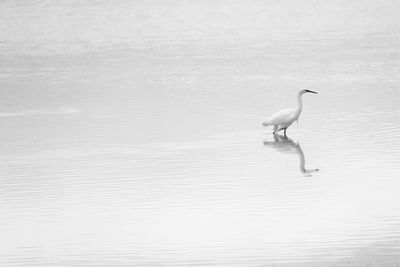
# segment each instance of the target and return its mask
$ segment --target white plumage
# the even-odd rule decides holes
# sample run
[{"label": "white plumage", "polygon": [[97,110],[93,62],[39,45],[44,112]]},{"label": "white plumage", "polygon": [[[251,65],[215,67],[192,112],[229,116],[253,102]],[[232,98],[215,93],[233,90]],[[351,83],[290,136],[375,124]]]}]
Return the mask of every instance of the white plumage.
[{"label": "white plumage", "polygon": [[263,126],[267,126],[270,125],[274,126],[273,134],[274,132],[274,134],[282,130],[284,130],[284,134],[286,137],[286,131],[289,126],[295,121],[297,121],[302,111],[303,104],[302,101],[302,95],[305,93],[312,93],[316,94],[318,93],[307,89],[300,89],[297,95],[297,98],[298,104],[296,109],[287,109],[281,110],[276,113],[267,119],[263,124]]}]

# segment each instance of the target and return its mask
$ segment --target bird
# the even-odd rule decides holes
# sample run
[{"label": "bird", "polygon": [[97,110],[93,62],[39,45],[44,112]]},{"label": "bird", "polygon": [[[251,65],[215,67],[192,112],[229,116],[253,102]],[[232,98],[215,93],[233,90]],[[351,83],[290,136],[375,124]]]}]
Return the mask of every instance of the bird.
[{"label": "bird", "polygon": [[309,93],[318,94],[317,92],[306,89],[300,89],[297,94],[297,100],[298,104],[296,109],[284,109],[277,112],[273,115],[268,118],[262,125],[265,127],[271,125],[274,127],[273,130],[273,134],[275,134],[282,130],[284,130],[284,136],[286,136],[286,132],[288,127],[295,121],[298,121],[300,115],[302,111],[303,104],[302,99],[302,95],[306,93]]}]

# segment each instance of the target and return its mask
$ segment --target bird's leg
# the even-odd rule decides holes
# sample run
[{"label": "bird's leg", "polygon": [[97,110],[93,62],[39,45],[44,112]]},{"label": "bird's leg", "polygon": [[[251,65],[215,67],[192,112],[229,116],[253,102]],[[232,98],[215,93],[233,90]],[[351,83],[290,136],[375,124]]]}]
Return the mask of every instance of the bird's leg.
[{"label": "bird's leg", "polygon": [[273,134],[276,134],[277,132],[278,125],[274,125]]},{"label": "bird's leg", "polygon": [[284,128],[284,136],[287,137],[286,133],[287,129],[288,128]]}]

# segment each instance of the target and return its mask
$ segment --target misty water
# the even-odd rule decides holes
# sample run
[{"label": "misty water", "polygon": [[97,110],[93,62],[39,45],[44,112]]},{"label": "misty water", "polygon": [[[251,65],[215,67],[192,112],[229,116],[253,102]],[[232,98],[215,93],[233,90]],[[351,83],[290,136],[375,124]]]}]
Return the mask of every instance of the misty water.
[{"label": "misty water", "polygon": [[[399,48],[398,3],[394,1],[310,1],[299,3],[294,1],[41,1],[0,1],[0,266],[398,266],[400,262],[400,203]],[[261,123],[275,111],[296,106],[296,94],[299,88],[308,88],[320,93],[303,95],[304,107],[299,122],[288,129],[288,137],[272,135],[272,128],[262,128]]]}]

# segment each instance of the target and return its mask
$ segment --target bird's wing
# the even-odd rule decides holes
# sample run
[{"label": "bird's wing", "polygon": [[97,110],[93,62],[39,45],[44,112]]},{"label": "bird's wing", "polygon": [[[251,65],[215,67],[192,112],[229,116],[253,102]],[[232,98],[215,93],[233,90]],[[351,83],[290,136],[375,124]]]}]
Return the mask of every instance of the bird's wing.
[{"label": "bird's wing", "polygon": [[292,121],[295,115],[295,110],[291,109],[285,109],[279,111],[270,117],[269,117],[267,121],[271,124],[285,124]]}]

